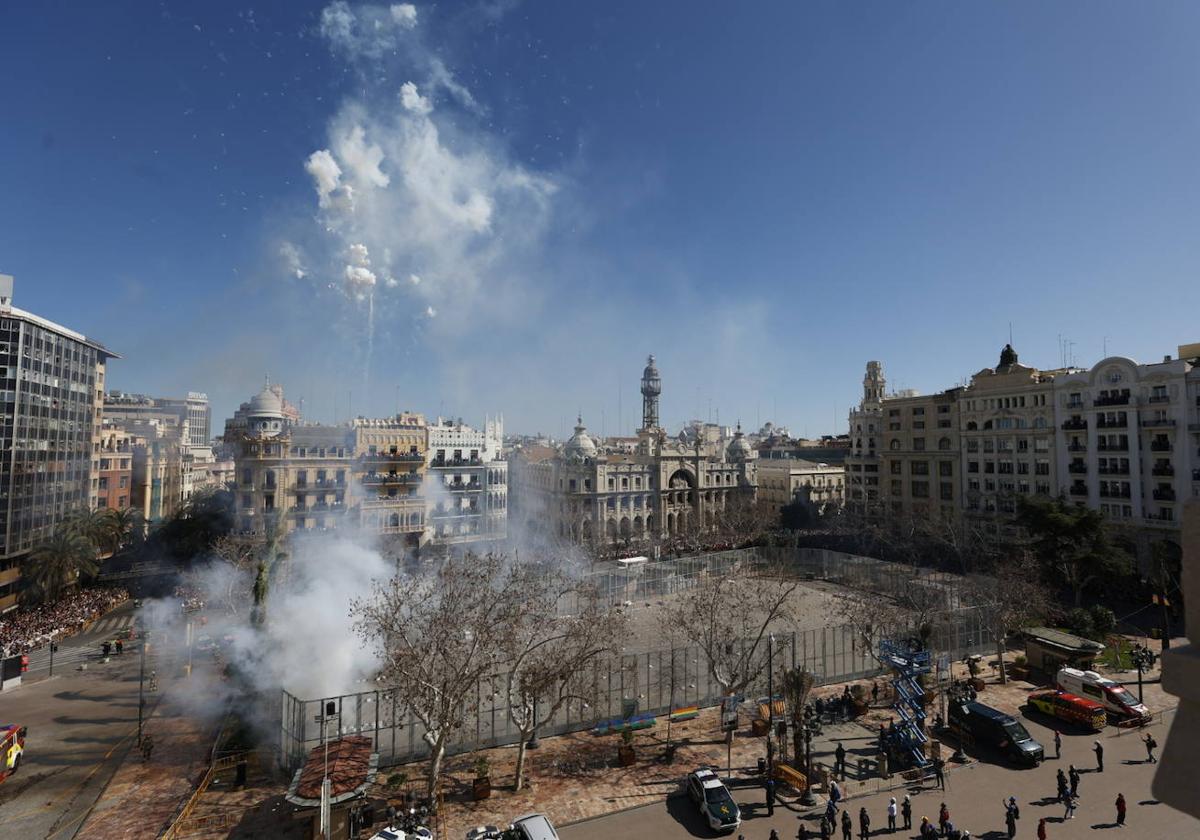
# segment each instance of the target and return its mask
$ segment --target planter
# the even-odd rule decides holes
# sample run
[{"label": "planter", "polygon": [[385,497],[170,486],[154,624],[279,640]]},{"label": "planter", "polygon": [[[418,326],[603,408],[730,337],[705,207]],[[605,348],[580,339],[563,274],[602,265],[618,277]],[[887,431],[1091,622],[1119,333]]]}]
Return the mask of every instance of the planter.
[{"label": "planter", "polygon": [[753,736],[758,737],[768,735],[770,727],[768,721],[762,718],[754,718],[751,723],[751,732]]},{"label": "planter", "polygon": [[625,767],[632,766],[636,761],[636,754],[633,746],[623,745],[618,748],[618,761],[619,765]]},{"label": "planter", "polygon": [[477,778],[473,781],[472,788],[472,796],[475,801],[483,800],[490,797],[492,789],[490,778]]}]

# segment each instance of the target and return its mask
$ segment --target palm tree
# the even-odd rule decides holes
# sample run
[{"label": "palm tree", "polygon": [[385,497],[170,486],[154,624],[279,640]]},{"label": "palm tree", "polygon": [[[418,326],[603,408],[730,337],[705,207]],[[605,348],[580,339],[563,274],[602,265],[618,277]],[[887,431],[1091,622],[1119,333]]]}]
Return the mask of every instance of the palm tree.
[{"label": "palm tree", "polygon": [[118,527],[111,510],[107,509],[77,511],[66,523],[67,529],[77,533],[91,544],[97,556],[107,552],[110,556],[120,546],[120,537]]},{"label": "palm tree", "polygon": [[116,532],[118,547],[122,547],[128,544],[137,532],[144,529],[141,513],[133,508],[126,508],[121,510],[113,509],[109,510],[112,526]]},{"label": "palm tree", "polygon": [[98,570],[94,547],[86,538],[72,528],[60,527],[45,541],[32,550],[25,562],[22,577],[28,587],[28,597],[37,602],[52,602],[57,600],[66,588],[84,577],[94,575]]}]

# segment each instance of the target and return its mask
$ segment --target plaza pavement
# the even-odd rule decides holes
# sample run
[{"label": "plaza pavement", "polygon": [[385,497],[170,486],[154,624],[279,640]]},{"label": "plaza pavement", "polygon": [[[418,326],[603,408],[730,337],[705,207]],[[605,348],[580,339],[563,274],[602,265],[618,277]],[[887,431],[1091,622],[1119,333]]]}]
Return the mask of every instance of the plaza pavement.
[{"label": "plaza pavement", "polygon": [[[1144,840],[1170,840],[1200,837],[1200,822],[1153,799],[1150,788],[1155,765],[1144,763],[1146,755],[1137,730],[1120,733],[1110,727],[1101,738],[1105,748],[1105,771],[1097,774],[1092,749],[1095,734],[1064,733],[1062,759],[1049,759],[1036,769],[1013,769],[990,758],[950,771],[946,792],[932,786],[910,787],[853,797],[845,803],[854,819],[854,838],[858,838],[858,811],[865,806],[871,816],[872,837],[916,838],[921,815],[935,821],[940,804],[944,801],[957,828],[970,830],[972,838],[1005,839],[1003,799],[1014,795],[1020,804],[1017,838],[1035,838],[1039,818],[1046,817],[1048,840],[1107,837],[1109,833]],[[610,840],[614,838],[653,838],[657,840],[713,836],[688,798],[678,796],[644,807],[559,827],[562,840]],[[776,807],[774,817],[767,817],[762,787],[752,782],[745,787],[735,784],[731,791],[743,810],[744,823],[738,831],[748,840],[766,840],[772,828],[785,840],[795,837],[802,820],[814,834],[825,803],[812,810],[797,807],[794,800]],[[1079,806],[1074,819],[1063,821],[1063,807],[1055,801],[1055,771],[1072,763],[1083,771]],[[886,828],[886,806],[891,795],[900,800],[906,791],[913,796],[914,829],[890,834]],[[1114,802],[1119,791],[1125,795],[1129,810],[1125,829],[1116,827]],[[1042,723],[1027,718],[1022,721],[1037,740],[1052,744],[1052,732]],[[1162,747],[1173,712],[1148,728]]]}]

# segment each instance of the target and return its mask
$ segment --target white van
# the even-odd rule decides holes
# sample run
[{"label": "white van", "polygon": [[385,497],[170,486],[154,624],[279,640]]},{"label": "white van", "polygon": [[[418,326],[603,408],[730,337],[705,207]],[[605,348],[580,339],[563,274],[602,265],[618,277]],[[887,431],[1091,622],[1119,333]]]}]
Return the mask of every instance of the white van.
[{"label": "white van", "polygon": [[1107,712],[1111,715],[1123,718],[1144,719],[1150,718],[1146,707],[1120,683],[1104,677],[1093,671],[1083,671],[1065,666],[1057,672],[1055,682],[1058,688],[1071,694],[1103,704]]}]

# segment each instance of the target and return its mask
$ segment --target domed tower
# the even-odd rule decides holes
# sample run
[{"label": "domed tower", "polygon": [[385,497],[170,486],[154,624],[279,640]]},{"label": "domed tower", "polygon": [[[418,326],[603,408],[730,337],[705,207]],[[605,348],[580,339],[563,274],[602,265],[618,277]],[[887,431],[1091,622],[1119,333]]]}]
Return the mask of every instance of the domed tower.
[{"label": "domed tower", "polygon": [[273,391],[269,385],[265,385],[263,389],[250,401],[247,417],[247,431],[251,436],[261,438],[276,437],[283,431],[284,423],[283,402],[280,396]]},{"label": "domed tower", "polygon": [[727,457],[729,461],[737,463],[743,463],[747,461],[752,457],[753,451],[749,443],[745,438],[740,426],[739,422],[732,441],[727,448]]},{"label": "domed tower", "polygon": [[862,408],[879,407],[883,399],[886,385],[886,381],[883,375],[881,363],[877,361],[868,361],[863,382],[864,390]]},{"label": "domed tower", "polygon": [[641,380],[641,392],[643,396],[643,429],[653,429],[659,426],[659,415],[658,400],[661,393],[661,380],[655,364],[654,356],[650,355]]},{"label": "domed tower", "polygon": [[563,455],[567,460],[579,462],[595,457],[597,453],[597,447],[588,434],[580,416],[574,429],[574,433],[564,446]]},{"label": "domed tower", "polygon": [[1002,371],[1006,371],[1018,364],[1018,355],[1011,344],[1007,344],[1001,351],[999,365],[997,369]]}]

